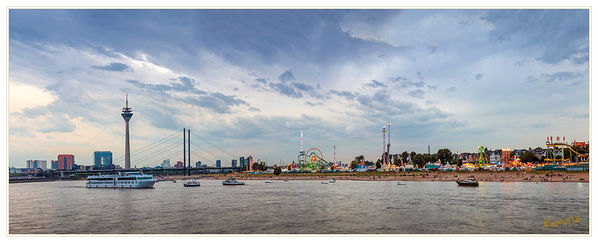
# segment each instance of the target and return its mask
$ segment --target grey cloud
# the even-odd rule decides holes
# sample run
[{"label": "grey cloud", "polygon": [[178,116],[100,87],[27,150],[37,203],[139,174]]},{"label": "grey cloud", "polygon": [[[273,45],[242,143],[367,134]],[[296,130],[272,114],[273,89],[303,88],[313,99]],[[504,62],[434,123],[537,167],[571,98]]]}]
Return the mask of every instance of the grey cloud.
[{"label": "grey cloud", "polygon": [[446,90],[448,92],[452,92],[456,91],[456,87],[454,86],[451,87]]},{"label": "grey cloud", "polygon": [[[402,77],[398,76],[400,77],[390,78],[389,80],[394,83],[398,83],[400,88],[409,88],[414,87],[421,88],[425,86],[427,84],[423,81],[414,82],[404,77]],[[418,74],[417,74],[420,79],[423,79],[424,78],[420,75],[422,74],[418,72]]]},{"label": "grey cloud", "polygon": [[236,98],[236,96],[232,95],[228,96],[218,92],[214,92],[216,93],[211,93],[207,95],[203,95],[195,98],[185,98],[181,100],[187,103],[210,109],[218,113],[231,113],[231,107],[241,105],[247,105],[248,103],[241,99]]},{"label": "grey cloud", "polygon": [[348,91],[344,91],[330,90],[330,93],[343,97],[347,98],[345,99],[351,100],[355,99],[356,95]]},{"label": "grey cloud", "polygon": [[580,78],[584,76],[584,72],[555,72],[557,73],[546,74],[542,74],[542,76],[546,78],[546,82],[563,81],[568,81],[568,80]]},{"label": "grey cloud", "polygon": [[296,80],[296,79],[293,74],[289,69],[279,76],[279,80],[283,82],[289,81],[293,81]]},{"label": "grey cloud", "polygon": [[91,68],[108,71],[130,72],[132,71],[131,67],[125,64],[113,62],[109,64],[104,66],[91,66]]},{"label": "grey cloud", "polygon": [[519,53],[535,54],[539,52],[539,56],[536,59],[548,64],[555,64],[568,59],[578,63],[586,63],[588,60],[589,46],[588,42],[589,30],[589,9],[528,9],[526,10],[512,10],[488,11],[487,16],[482,18],[493,24],[494,28],[489,34],[490,40],[503,45],[511,49],[517,49]]},{"label": "grey cloud", "polygon": [[262,84],[266,85],[267,83],[266,79],[262,78],[259,78],[254,80],[258,82],[258,83],[262,83]]},{"label": "grey cloud", "polygon": [[283,83],[271,83],[270,82],[269,87],[275,90],[284,95],[294,98],[299,98],[303,97],[303,96],[300,91],[296,91],[293,87],[287,84]]},{"label": "grey cloud", "polygon": [[296,82],[292,82],[294,83],[291,83],[294,87],[300,90],[305,91],[310,91],[315,89],[311,86],[312,85]]},{"label": "grey cloud", "polygon": [[138,87],[146,90],[156,92],[154,93],[161,96],[164,98],[173,98],[167,91],[191,92],[197,96],[176,99],[183,102],[212,110],[218,113],[231,113],[231,107],[241,105],[248,105],[248,103],[241,99],[237,98],[233,95],[225,95],[219,92],[208,92],[195,88],[193,79],[183,76],[176,79],[181,83],[172,83],[169,85],[159,85],[147,84],[134,80],[128,80],[126,81]]},{"label": "grey cloud", "polygon": [[408,93],[408,95],[412,97],[417,98],[423,99],[424,97],[422,96],[426,93],[424,91],[420,89],[415,89],[417,90],[413,90]]},{"label": "grey cloud", "polygon": [[138,87],[146,89],[163,93],[167,91],[173,91],[190,92],[201,95],[207,94],[207,91],[200,90],[195,87],[195,80],[184,76],[182,76],[175,79],[170,79],[173,81],[180,81],[177,83],[170,83],[169,85],[159,84],[156,85],[152,84],[147,84],[140,82],[136,80],[125,80],[128,82]]},{"label": "grey cloud", "polygon": [[365,84],[365,85],[373,88],[380,87],[386,87],[386,84],[383,83],[376,80],[373,80],[369,83]]},{"label": "grey cloud", "polygon": [[309,101],[306,101],[305,104],[312,106],[319,106],[323,105],[323,102],[314,103]]},{"label": "grey cloud", "polygon": [[478,80],[480,80],[483,76],[483,74],[481,73],[479,73],[475,75],[475,79]]}]

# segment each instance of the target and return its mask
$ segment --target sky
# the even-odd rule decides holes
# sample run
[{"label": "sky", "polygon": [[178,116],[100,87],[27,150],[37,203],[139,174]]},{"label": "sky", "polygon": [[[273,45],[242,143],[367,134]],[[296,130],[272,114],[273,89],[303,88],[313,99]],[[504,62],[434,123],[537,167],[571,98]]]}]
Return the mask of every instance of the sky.
[{"label": "sky", "polygon": [[92,165],[94,151],[107,150],[114,152],[115,163],[123,166],[124,122],[120,114],[127,94],[134,114],[130,123],[133,166],[156,166],[164,159],[182,160],[182,128],[192,129],[192,161],[200,160],[212,165],[217,158],[229,165],[231,159],[249,155],[272,164],[285,164],[298,158],[301,131],[305,148],[318,147],[326,159],[348,162],[358,154],[375,161],[382,153],[382,127],[391,122],[391,154],[406,151],[424,152],[447,148],[456,153],[476,151],[479,144],[494,150],[507,147],[514,149],[543,146],[547,136],[565,136],[567,140],[589,141],[589,13],[587,9],[502,10],[496,9],[429,9],[311,10],[307,9],[251,10],[171,10],[9,9],[9,166],[23,167],[29,159],[53,160],[60,154],[74,154],[77,164]]}]

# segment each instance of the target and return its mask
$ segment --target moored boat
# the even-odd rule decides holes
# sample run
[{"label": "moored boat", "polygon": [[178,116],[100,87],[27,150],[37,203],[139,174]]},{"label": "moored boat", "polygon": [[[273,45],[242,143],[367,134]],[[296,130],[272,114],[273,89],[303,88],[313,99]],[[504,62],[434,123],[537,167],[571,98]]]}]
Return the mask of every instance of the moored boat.
[{"label": "moored boat", "polygon": [[329,183],[334,183],[337,181],[333,178],[331,178],[330,180],[329,178]]},{"label": "moored boat", "polygon": [[245,185],[245,183],[243,182],[237,181],[234,177],[231,177],[227,178],[227,179],[223,181],[223,185]]},{"label": "moored boat", "polygon": [[198,182],[194,179],[192,181],[184,183],[184,187],[196,187],[200,186],[200,183]]},{"label": "moored boat", "polygon": [[268,179],[264,181],[266,182],[264,183],[272,183],[274,182],[270,179]]},{"label": "moored boat", "polygon": [[86,188],[129,188],[133,189],[138,188],[153,188],[155,181],[152,175],[147,175],[140,172],[124,172],[124,173],[101,175],[88,176],[86,184]]},{"label": "moored boat", "polygon": [[479,186],[479,182],[475,179],[467,179],[465,180],[457,180],[456,183],[460,186],[464,186],[475,187]]}]

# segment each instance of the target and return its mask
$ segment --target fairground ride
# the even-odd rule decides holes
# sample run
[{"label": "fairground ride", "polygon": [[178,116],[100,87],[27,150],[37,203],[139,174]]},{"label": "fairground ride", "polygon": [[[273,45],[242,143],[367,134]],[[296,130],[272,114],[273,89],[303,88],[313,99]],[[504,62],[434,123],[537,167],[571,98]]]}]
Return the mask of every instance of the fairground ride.
[{"label": "fairground ride", "polygon": [[322,152],[317,148],[313,147],[305,151],[301,151],[298,157],[299,167],[302,170],[310,170],[331,169],[332,163],[326,161],[323,157]]}]

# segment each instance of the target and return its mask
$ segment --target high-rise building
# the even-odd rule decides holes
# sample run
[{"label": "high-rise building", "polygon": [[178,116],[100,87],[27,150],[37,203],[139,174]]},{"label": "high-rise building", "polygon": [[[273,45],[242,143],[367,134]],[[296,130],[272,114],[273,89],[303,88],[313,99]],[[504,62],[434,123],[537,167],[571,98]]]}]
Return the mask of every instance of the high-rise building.
[{"label": "high-rise building", "polygon": [[196,168],[200,168],[201,166],[201,161],[197,161],[196,164]]},{"label": "high-rise building", "polygon": [[244,167],[246,163],[244,157],[240,157],[239,160],[240,167],[244,168],[242,167]]},{"label": "high-rise building", "polygon": [[27,168],[30,169],[41,169],[46,170],[47,168],[47,161],[45,160],[28,160],[27,163]]},{"label": "high-rise building", "polygon": [[68,154],[62,154],[58,155],[58,169],[61,170],[72,170],[73,165],[75,162],[75,160],[74,155]]},{"label": "high-rise building", "polygon": [[52,160],[51,163],[51,169],[56,170],[60,169],[59,168],[58,161],[56,160]]},{"label": "high-rise building", "polygon": [[170,166],[170,159],[167,159],[163,160],[163,161],[161,165],[162,168],[169,168]]},{"label": "high-rise building", "polygon": [[182,168],[184,167],[183,162],[179,161],[177,161],[176,165],[175,163],[175,168],[183,169]]},{"label": "high-rise building", "polygon": [[232,160],[231,163],[231,167],[237,167],[237,160]]},{"label": "high-rise building", "polygon": [[112,167],[112,152],[110,151],[95,151],[94,154],[94,167],[99,168],[108,168]]},{"label": "high-rise building", "polygon": [[125,121],[126,125],[125,144],[125,169],[130,169],[130,153],[129,132],[129,121],[131,118],[133,114],[132,112],[132,108],[128,107],[128,93],[126,96],[126,105],[127,106],[122,109],[122,116]]},{"label": "high-rise building", "polygon": [[216,160],[216,167],[221,167],[221,160]]}]

